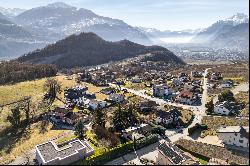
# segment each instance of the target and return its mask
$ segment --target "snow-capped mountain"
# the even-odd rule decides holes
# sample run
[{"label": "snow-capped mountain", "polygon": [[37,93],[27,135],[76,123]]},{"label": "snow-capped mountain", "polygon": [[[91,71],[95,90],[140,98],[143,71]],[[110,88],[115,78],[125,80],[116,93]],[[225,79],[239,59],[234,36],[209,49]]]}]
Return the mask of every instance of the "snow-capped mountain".
[{"label": "snow-capped mountain", "polygon": [[249,18],[246,14],[242,13],[236,13],[236,14],[231,17],[230,17],[226,19],[222,20],[223,22],[232,23],[234,26],[237,25],[244,23],[248,23],[249,22]]},{"label": "snow-capped mountain", "polygon": [[83,32],[93,32],[106,40],[115,41],[126,39],[142,44],[151,44],[151,43],[147,36],[140,31],[133,27],[127,24],[121,20],[100,16],[89,10],[81,8],[79,9],[61,2],[49,4],[50,5],[34,8],[26,11],[15,17],[14,21],[40,37],[53,42],[66,37],[72,34]]},{"label": "snow-capped mountain", "polygon": [[[236,43],[235,47],[238,47],[245,46],[244,42],[249,43],[247,35],[249,35],[248,24],[249,26],[249,19],[247,15],[240,13],[238,13],[230,17],[223,20],[220,20],[208,27],[209,28],[204,29],[194,37],[190,42],[195,43],[212,44],[213,46],[217,45],[215,44],[216,42],[218,46],[222,46],[223,44],[226,48],[228,39],[231,38],[231,40],[234,40],[233,35],[231,36],[230,37],[230,32],[234,32],[234,36],[240,41],[236,41],[233,43]],[[242,25],[240,24],[244,24],[243,26],[239,26],[237,25]],[[237,28],[241,28],[238,31]],[[220,41],[220,44],[217,42]],[[236,31],[237,33],[236,35],[235,33]],[[241,39],[238,38],[241,37]],[[239,37],[236,36],[238,35]]]},{"label": "snow-capped mountain", "polygon": [[0,13],[1,13],[7,17],[12,18],[18,15],[19,14],[20,14],[25,11],[25,9],[15,8],[6,8],[0,7]]}]

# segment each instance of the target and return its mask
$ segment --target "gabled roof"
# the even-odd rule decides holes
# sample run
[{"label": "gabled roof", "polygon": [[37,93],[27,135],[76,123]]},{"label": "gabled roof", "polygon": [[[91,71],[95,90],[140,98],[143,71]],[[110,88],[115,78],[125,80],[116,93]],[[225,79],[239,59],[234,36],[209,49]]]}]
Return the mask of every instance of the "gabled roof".
[{"label": "gabled roof", "polygon": [[165,140],[165,142],[159,145],[158,148],[165,156],[166,157],[175,165],[179,165],[185,161],[186,159],[181,153],[181,152],[178,147],[177,147],[173,144],[169,142],[166,142]]}]

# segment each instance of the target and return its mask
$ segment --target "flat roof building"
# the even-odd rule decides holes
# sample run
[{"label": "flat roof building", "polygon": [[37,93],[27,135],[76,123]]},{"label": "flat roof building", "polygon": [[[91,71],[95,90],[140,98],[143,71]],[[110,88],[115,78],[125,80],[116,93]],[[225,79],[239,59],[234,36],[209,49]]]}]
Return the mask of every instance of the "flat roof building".
[{"label": "flat roof building", "polygon": [[54,142],[50,141],[42,144],[36,145],[36,158],[39,164],[42,165],[67,165],[89,156],[93,154],[94,153],[94,149],[86,142],[82,142],[81,140],[77,139],[72,139],[74,140],[67,141],[57,146]]}]

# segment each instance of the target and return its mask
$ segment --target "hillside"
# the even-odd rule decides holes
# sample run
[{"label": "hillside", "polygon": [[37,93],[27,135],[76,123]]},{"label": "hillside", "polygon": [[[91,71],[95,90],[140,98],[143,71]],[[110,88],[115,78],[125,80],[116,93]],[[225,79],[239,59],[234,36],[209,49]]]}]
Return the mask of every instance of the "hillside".
[{"label": "hillside", "polygon": [[249,19],[247,15],[239,13],[237,13],[237,14],[233,16],[223,20],[220,20],[213,24],[196,35],[191,41],[193,43],[201,43],[208,44],[214,47],[219,47],[219,48],[223,47],[232,48],[232,47],[237,48],[244,48],[248,47],[249,43],[248,39],[249,33]]},{"label": "hillside", "polygon": [[239,47],[245,48],[249,47],[249,41],[248,43],[249,35],[249,23],[244,23],[237,25],[232,28],[228,31],[217,36],[211,43],[213,45],[219,47],[223,47],[227,46],[232,48]]},{"label": "hillside", "polygon": [[[59,68],[70,68],[75,67],[96,65],[106,63],[112,61],[116,61],[128,58],[135,57],[136,55],[148,53],[156,51],[168,51],[166,48],[158,46],[146,46],[134,43],[128,40],[124,40],[116,42],[112,42],[106,41],[101,38],[93,33],[82,33],[78,35],[72,35],[66,38],[39,50],[37,50],[26,55],[24,55],[17,59],[18,61],[23,62],[30,63],[51,64],[55,64]],[[178,64],[183,62],[173,54],[168,58],[178,59],[178,61],[174,60]]]}]

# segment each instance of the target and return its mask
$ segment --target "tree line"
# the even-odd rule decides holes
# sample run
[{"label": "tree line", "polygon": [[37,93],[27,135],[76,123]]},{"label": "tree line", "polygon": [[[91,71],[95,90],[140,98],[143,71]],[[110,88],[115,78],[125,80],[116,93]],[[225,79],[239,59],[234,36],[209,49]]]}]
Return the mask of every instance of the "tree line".
[{"label": "tree line", "polygon": [[7,62],[1,62],[0,67],[0,85],[2,85],[12,83],[16,83],[24,81],[37,79],[47,77],[51,77],[56,75],[57,71],[57,70],[56,66],[52,65],[38,64],[27,64],[21,63],[14,61],[11,61]]}]

